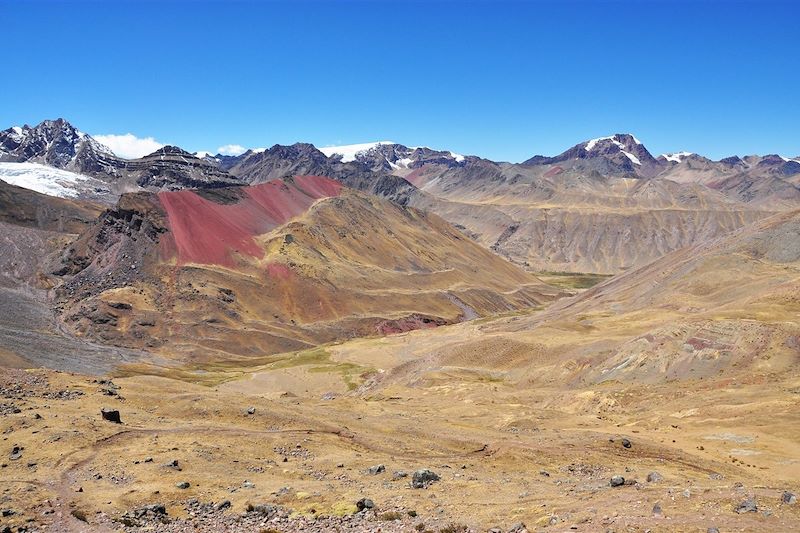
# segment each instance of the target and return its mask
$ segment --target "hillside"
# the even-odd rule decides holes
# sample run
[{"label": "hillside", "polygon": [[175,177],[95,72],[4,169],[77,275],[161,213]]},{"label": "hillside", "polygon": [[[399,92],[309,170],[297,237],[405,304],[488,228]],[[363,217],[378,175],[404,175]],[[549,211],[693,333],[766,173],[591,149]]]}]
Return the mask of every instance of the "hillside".
[{"label": "hillside", "polygon": [[346,189],[329,178],[304,176],[243,188],[127,194],[71,246],[61,265],[55,268],[65,281],[58,291],[59,308],[66,325],[79,335],[117,345],[150,349],[169,357],[200,359],[253,356],[307,347],[347,337],[382,334],[458,322],[463,319],[538,305],[561,293],[469,240],[438,217]]},{"label": "hillside", "polygon": [[[463,522],[476,531],[524,523],[529,528],[595,530],[618,526],[633,530],[696,531],[699,525],[727,531],[794,530],[800,521],[797,506],[789,503],[800,469],[798,338],[797,310],[800,291],[800,211],[762,220],[729,236],[668,254],[662,259],[546,308],[378,338],[362,338],[264,357],[218,360],[173,369],[142,362],[119,369],[112,382],[44,372],[22,375],[5,371],[6,380],[31,382],[32,396],[14,402],[37,413],[57,408],[59,417],[27,422],[34,431],[14,432],[26,460],[37,462],[36,480],[55,479],[11,494],[10,503],[30,517],[41,513],[27,501],[55,500],[58,512],[45,518],[63,528],[81,525],[66,509],[81,510],[95,526],[126,518],[144,526],[161,524],[158,517],[135,513],[146,505],[164,504],[163,521],[173,527],[189,527],[201,520],[258,530],[253,521],[264,520],[256,502],[269,502],[263,513],[288,527],[376,526],[355,504],[366,494],[376,503],[375,520],[401,531],[421,526],[442,530]],[[336,266],[326,274],[323,262],[305,260],[327,276],[351,279],[337,268],[355,253],[380,267],[383,250],[364,251],[343,232],[326,245],[313,224],[354,216],[335,202],[378,202],[344,190],[339,196],[323,200],[279,230],[285,239],[288,226],[307,259],[312,241]],[[407,477],[422,467],[432,469],[440,479],[413,491]],[[121,409],[123,426],[99,422],[97,411],[108,404]],[[186,503],[188,497],[204,502],[230,501],[224,508]],[[23,475],[24,461],[9,465],[11,475]],[[35,446],[40,439],[58,439],[58,446]],[[59,391],[72,391],[73,399],[52,398]],[[297,512],[292,520],[280,516],[287,507]],[[612,476],[623,476],[624,483],[613,487]],[[398,208],[398,216],[421,216]]]}]

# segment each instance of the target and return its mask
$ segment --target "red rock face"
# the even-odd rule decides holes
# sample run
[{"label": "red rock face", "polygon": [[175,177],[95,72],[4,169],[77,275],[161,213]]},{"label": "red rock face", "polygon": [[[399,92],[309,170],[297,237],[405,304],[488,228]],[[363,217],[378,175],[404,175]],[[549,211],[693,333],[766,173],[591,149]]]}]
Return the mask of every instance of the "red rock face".
[{"label": "red rock face", "polygon": [[317,176],[299,176],[289,180],[278,180],[242,189],[243,194],[234,203],[218,203],[189,190],[159,193],[158,197],[167,215],[167,224],[170,230],[169,236],[161,240],[161,254],[164,259],[176,258],[179,264],[196,263],[235,267],[237,255],[261,258],[265,252],[253,238],[271,230],[302,214],[318,199],[340,195],[341,184],[329,178]]},{"label": "red rock face", "polygon": [[427,180],[425,176],[425,170],[423,166],[414,170],[409,174],[405,176],[406,180],[417,187],[422,187]]}]

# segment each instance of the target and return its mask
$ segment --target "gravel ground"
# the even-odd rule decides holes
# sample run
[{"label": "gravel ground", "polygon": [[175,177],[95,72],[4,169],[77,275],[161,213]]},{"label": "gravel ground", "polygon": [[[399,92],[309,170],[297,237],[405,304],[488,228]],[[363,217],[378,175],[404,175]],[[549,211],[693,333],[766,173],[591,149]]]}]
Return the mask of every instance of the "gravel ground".
[{"label": "gravel ground", "polygon": [[266,504],[243,514],[232,512],[226,507],[225,502],[204,504],[190,499],[185,506],[188,516],[184,518],[171,518],[157,504],[130,511],[120,519],[112,520],[106,516],[100,517],[100,523],[110,528],[126,532],[155,531],[170,533],[197,532],[241,532],[274,533],[347,531],[352,532],[396,532],[417,531],[463,533],[474,531],[465,526],[455,523],[436,520],[425,520],[404,509],[366,509],[352,515],[338,516],[292,516],[290,509]]}]

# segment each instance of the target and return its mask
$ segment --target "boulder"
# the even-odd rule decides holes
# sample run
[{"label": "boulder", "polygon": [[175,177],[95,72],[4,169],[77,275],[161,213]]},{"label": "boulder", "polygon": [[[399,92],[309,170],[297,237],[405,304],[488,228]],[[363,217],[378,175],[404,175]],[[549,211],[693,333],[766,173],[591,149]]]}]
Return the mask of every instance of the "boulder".
[{"label": "boulder", "polygon": [[439,475],[432,471],[428,469],[421,469],[414,472],[412,478],[412,482],[411,484],[413,488],[425,488],[433,482],[438,481],[441,479]]},{"label": "boulder", "polygon": [[368,468],[367,472],[371,475],[376,475],[385,471],[385,467],[383,464],[379,464]]},{"label": "boulder", "polygon": [[372,509],[375,507],[373,500],[366,498],[362,498],[356,502],[356,506],[359,512],[360,511]]},{"label": "boulder", "polygon": [[650,483],[655,483],[659,482],[663,480],[663,476],[658,472],[655,471],[653,472],[648,473],[646,480]]},{"label": "boulder", "polygon": [[758,507],[755,498],[750,497],[739,504],[735,507],[735,512],[741,514],[749,512],[758,512]]},{"label": "boulder", "polygon": [[119,410],[111,409],[101,408],[101,415],[103,419],[111,422],[121,424],[121,419]]}]

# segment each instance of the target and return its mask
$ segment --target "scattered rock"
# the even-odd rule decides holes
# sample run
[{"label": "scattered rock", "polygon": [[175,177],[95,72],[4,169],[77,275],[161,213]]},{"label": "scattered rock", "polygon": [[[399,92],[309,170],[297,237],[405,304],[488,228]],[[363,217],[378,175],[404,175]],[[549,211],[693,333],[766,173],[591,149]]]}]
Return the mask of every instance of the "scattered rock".
[{"label": "scattered rock", "polygon": [[428,469],[420,469],[413,473],[411,486],[418,489],[427,487],[433,482],[438,481],[441,479],[439,475],[432,471]]},{"label": "scattered rock", "polygon": [[190,483],[185,481],[178,483],[174,486],[179,489],[187,489],[190,487]]},{"label": "scattered rock", "polygon": [[714,527],[711,527],[707,529],[707,533],[720,533],[720,531],[718,528]]},{"label": "scattered rock", "polygon": [[10,509],[3,509],[0,513],[2,516],[3,517],[8,517],[13,515],[16,514],[14,510]]},{"label": "scattered rock", "polygon": [[610,480],[610,486],[613,487],[617,487],[621,486],[625,484],[625,479],[623,476],[615,475]]},{"label": "scattered rock", "polygon": [[651,483],[655,483],[659,482],[663,480],[663,476],[658,472],[657,471],[653,471],[653,472],[648,473],[646,480]]},{"label": "scattered rock", "polygon": [[371,509],[375,507],[373,500],[366,498],[362,498],[356,502],[356,506],[359,512],[360,511]]},{"label": "scattered rock", "polygon": [[252,415],[254,414],[256,410],[255,407],[251,406],[247,408],[247,411],[246,411],[248,415]]},{"label": "scattered rock", "polygon": [[222,502],[218,503],[215,507],[215,509],[219,511],[224,510],[230,508],[232,504],[231,504],[230,500],[225,500]]},{"label": "scattered rock", "polygon": [[632,444],[630,440],[626,438],[623,438],[621,442],[624,448],[631,448]]},{"label": "scattered rock", "polygon": [[163,465],[163,466],[168,468],[172,468],[176,470],[181,471],[182,470],[177,459],[175,459]]},{"label": "scattered rock", "polygon": [[243,488],[255,488],[255,484],[247,480],[246,479],[243,483]]},{"label": "scattered rock", "polygon": [[797,498],[795,494],[791,492],[787,491],[785,491],[782,495],[781,502],[787,504],[792,505],[796,504],[797,500]]},{"label": "scattered rock", "polygon": [[508,531],[508,533],[526,533],[528,532],[527,528],[525,524],[521,522],[520,522],[511,526],[511,527]]},{"label": "scattered rock", "polygon": [[757,512],[758,508],[755,498],[750,497],[739,504],[735,507],[735,512],[742,514],[748,512]]},{"label": "scattered rock", "polygon": [[376,475],[385,471],[385,467],[383,464],[379,464],[368,468],[368,474],[372,475]]},{"label": "scattered rock", "polygon": [[120,414],[119,410],[102,408],[101,411],[101,415],[103,419],[111,422],[121,424]]},{"label": "scattered rock", "polygon": [[408,475],[408,473],[404,471],[395,471],[393,474],[393,478],[396,479],[406,478]]},{"label": "scattered rock", "polygon": [[660,503],[656,503],[654,506],[652,511],[655,518],[662,518],[663,516],[663,512]]},{"label": "scattered rock", "polygon": [[248,504],[247,509],[248,512],[259,514],[266,516],[270,516],[277,513],[278,509],[277,506],[270,504],[255,504],[257,505]]},{"label": "scattered rock", "polygon": [[166,507],[162,504],[149,504],[141,509],[146,513],[150,513],[158,515],[167,515]]},{"label": "scattered rock", "polygon": [[119,521],[124,525],[128,527],[135,527],[152,526],[153,521],[163,523],[167,521],[167,511],[165,505],[161,504],[151,504],[140,508],[135,509],[126,513],[120,517]]},{"label": "scattered rock", "polygon": [[12,450],[9,456],[9,459],[13,461],[18,460],[22,457],[22,451],[25,447],[18,446],[16,445],[12,447]]}]

